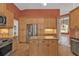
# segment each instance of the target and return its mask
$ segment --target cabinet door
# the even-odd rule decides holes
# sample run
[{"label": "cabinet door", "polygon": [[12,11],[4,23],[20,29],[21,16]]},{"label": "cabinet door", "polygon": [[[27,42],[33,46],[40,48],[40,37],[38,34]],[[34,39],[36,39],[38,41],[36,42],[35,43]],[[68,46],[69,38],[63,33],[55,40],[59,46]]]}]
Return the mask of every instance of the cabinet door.
[{"label": "cabinet door", "polygon": [[16,47],[17,50],[15,51],[14,55],[19,56],[23,56],[28,55],[28,51],[29,53],[28,48],[28,47],[26,43],[21,43],[17,42],[15,47]]},{"label": "cabinet door", "polygon": [[46,18],[44,18],[45,24],[45,28],[56,28],[56,18],[52,18],[48,17]]},{"label": "cabinet door", "polygon": [[0,15],[4,15],[3,11],[4,13],[6,10],[6,4],[2,3],[0,3]]},{"label": "cabinet door", "polygon": [[13,27],[13,24],[14,14],[11,12],[6,8],[6,4],[2,3],[0,5],[0,15],[2,16],[6,16],[6,25],[4,26],[0,26],[1,27]]},{"label": "cabinet door", "polygon": [[6,26],[9,27],[13,27],[13,21],[14,17],[13,13],[7,10],[6,10],[5,14],[6,18]]},{"label": "cabinet door", "polygon": [[49,56],[57,56],[58,49],[57,44],[57,40],[56,40],[52,39],[54,40],[49,40]]},{"label": "cabinet door", "polygon": [[46,56],[48,56],[48,40],[40,40],[39,43],[39,55]]},{"label": "cabinet door", "polygon": [[38,56],[38,40],[34,39],[36,40],[30,40],[29,49],[29,55],[34,56]]}]

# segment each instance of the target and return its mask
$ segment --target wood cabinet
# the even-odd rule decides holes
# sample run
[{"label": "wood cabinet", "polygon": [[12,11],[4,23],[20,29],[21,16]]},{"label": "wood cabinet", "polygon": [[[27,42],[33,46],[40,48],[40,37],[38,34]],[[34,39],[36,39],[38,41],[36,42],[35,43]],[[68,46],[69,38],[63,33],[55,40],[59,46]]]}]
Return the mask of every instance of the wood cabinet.
[{"label": "wood cabinet", "polygon": [[49,56],[53,56],[51,55],[56,56],[58,53],[58,40],[51,39],[50,41],[49,39]]},{"label": "wood cabinet", "polygon": [[38,47],[39,49],[38,44],[38,40],[30,40],[29,49],[29,55],[34,56],[38,55]]},{"label": "wood cabinet", "polygon": [[11,11],[6,10],[5,15],[7,19],[6,20],[6,26],[9,27],[13,27],[13,21],[14,17],[13,13],[9,12]]},{"label": "wood cabinet", "polygon": [[6,10],[6,4],[0,3],[0,16],[2,14],[3,16],[3,12],[7,11]]},{"label": "wood cabinet", "polygon": [[9,27],[7,28],[13,27],[13,24],[14,14],[11,12],[6,8],[6,4],[0,4],[0,16],[6,16],[6,25],[4,26],[0,26],[1,27]]},{"label": "wood cabinet", "polygon": [[76,8],[70,12],[69,17],[70,15],[70,28],[74,28],[79,27],[79,19],[78,21],[79,17],[79,7],[77,8]]},{"label": "wood cabinet", "polygon": [[45,19],[44,17],[45,28],[56,28],[56,23],[57,25],[56,20],[57,22],[56,18],[54,18],[46,17]]},{"label": "wood cabinet", "polygon": [[42,40],[43,39],[39,40],[31,40],[30,43],[29,48],[30,46],[29,50],[30,48],[29,53],[29,55],[36,56],[57,56],[58,52],[57,54],[58,50],[58,41],[55,39],[46,39]]},{"label": "wood cabinet", "polygon": [[48,40],[39,40],[39,53],[37,53],[41,56],[48,56],[49,52],[48,54]]},{"label": "wood cabinet", "polygon": [[69,13],[70,21],[70,36],[73,37],[75,36],[75,32],[76,32],[78,28],[79,30],[79,7],[78,7],[74,9]]}]

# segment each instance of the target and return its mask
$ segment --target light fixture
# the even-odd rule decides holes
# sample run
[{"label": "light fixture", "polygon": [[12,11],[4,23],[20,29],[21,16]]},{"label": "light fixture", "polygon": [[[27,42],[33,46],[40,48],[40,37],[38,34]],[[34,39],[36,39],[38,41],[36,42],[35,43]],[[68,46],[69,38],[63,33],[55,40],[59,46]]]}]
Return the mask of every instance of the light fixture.
[{"label": "light fixture", "polygon": [[8,33],[8,29],[0,29],[0,33]]},{"label": "light fixture", "polygon": [[55,34],[56,33],[56,29],[46,29],[44,30],[46,34]]},{"label": "light fixture", "polygon": [[43,3],[44,6],[47,6],[47,3]]}]

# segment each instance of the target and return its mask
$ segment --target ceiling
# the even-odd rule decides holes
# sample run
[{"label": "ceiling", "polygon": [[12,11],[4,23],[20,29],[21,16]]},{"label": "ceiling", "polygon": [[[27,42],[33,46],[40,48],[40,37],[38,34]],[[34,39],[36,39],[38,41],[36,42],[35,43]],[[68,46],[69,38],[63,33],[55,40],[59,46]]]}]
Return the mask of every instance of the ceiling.
[{"label": "ceiling", "polygon": [[45,6],[41,3],[15,3],[15,4],[20,10],[29,9],[60,9],[60,15],[66,14],[67,13],[73,9],[77,7],[79,7],[79,3],[47,3],[47,5]]}]

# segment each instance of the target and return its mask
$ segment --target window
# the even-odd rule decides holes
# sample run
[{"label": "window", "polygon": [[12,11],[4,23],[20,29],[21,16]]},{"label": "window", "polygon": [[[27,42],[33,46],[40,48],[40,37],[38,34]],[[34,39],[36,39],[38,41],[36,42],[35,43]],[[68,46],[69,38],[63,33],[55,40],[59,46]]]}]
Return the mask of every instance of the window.
[{"label": "window", "polygon": [[69,17],[67,16],[68,17],[63,17],[59,20],[61,20],[60,32],[63,33],[68,33],[69,29]]}]

